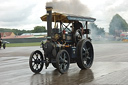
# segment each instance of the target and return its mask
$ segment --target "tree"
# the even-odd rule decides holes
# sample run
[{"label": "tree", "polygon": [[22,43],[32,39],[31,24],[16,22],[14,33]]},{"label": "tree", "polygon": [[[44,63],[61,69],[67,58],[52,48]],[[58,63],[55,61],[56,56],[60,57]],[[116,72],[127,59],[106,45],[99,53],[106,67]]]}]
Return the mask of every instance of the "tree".
[{"label": "tree", "polygon": [[117,14],[114,16],[113,17],[110,23],[109,28],[109,32],[110,34],[115,36],[119,36],[122,31],[128,31],[128,25],[124,19],[118,14]]},{"label": "tree", "polygon": [[104,28],[100,28],[94,23],[90,23],[89,26],[90,30],[91,28],[91,33],[92,37],[96,38],[94,37],[98,36],[102,36],[102,38],[105,34]]},{"label": "tree", "polygon": [[46,30],[44,26],[36,26],[36,28],[35,26],[33,30],[22,30],[9,28],[0,28],[0,32],[12,32],[17,35],[20,35],[24,33],[33,33],[31,32],[35,33],[46,32]]},{"label": "tree", "polygon": [[35,29],[31,31],[33,32],[34,33],[46,32],[46,30],[44,26],[37,26],[33,28]]},{"label": "tree", "polygon": [[4,28],[0,28],[0,32],[12,32],[17,35],[20,35],[24,33],[31,33],[32,30],[22,30],[16,29]]}]

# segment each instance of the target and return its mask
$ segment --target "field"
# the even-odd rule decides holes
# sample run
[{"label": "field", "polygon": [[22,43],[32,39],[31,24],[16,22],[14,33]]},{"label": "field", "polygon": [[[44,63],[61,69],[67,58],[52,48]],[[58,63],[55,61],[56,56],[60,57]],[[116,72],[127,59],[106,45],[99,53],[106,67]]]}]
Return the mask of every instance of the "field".
[{"label": "field", "polygon": [[11,43],[7,44],[7,47],[20,47],[33,46],[40,46],[40,42],[36,42],[32,43]]}]

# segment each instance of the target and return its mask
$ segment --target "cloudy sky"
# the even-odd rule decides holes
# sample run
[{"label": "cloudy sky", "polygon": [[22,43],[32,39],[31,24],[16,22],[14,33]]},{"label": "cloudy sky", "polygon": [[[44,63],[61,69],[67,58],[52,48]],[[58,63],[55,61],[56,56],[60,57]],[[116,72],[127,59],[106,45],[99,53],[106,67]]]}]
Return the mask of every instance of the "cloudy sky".
[{"label": "cloudy sky", "polygon": [[[45,6],[46,6],[46,2],[51,2],[49,1],[57,2],[61,3],[61,2],[62,0],[6,0],[0,0],[0,28],[13,28],[20,29],[31,30],[36,26],[46,26],[46,23],[42,22],[40,19],[40,17],[46,13]],[[63,4],[60,6],[67,6],[69,8],[74,8],[75,6],[75,5],[80,4],[75,8],[76,12],[77,10],[82,10],[83,12],[81,13],[81,11],[78,13],[80,13],[83,15],[85,13],[86,16],[90,16],[95,18],[97,19],[95,23],[99,26],[97,27],[101,27],[105,28],[106,32],[107,30],[108,32],[109,24],[113,16],[117,13],[123,17],[126,21],[127,23],[128,21],[128,10],[127,6],[128,6],[127,0],[63,0],[66,1],[66,3],[62,3]],[[84,9],[79,9],[80,7],[84,7],[86,9],[86,13]],[[73,1],[77,2],[76,3],[72,3]],[[64,4],[68,3],[67,4],[67,5]],[[68,4],[69,2],[70,4]]]}]

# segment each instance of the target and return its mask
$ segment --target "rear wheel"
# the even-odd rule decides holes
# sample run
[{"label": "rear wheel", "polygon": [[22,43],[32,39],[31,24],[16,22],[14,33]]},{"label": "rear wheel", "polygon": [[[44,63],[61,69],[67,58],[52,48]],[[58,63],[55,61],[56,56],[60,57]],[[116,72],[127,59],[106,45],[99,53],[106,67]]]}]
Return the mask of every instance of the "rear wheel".
[{"label": "rear wheel", "polygon": [[76,59],[78,67],[82,69],[86,69],[91,67],[92,65],[94,56],[93,47],[90,41],[88,40],[82,39],[84,40],[79,41],[79,43],[77,45],[77,58]]},{"label": "rear wheel", "polygon": [[43,64],[44,59],[42,54],[39,50],[35,50],[37,51],[32,52],[29,59],[29,65],[32,72],[37,73],[38,73],[42,70],[44,63]]},{"label": "rear wheel", "polygon": [[66,50],[62,50],[58,52],[56,59],[56,65],[59,72],[63,74],[64,73],[68,71],[70,63],[70,57],[67,51]]}]

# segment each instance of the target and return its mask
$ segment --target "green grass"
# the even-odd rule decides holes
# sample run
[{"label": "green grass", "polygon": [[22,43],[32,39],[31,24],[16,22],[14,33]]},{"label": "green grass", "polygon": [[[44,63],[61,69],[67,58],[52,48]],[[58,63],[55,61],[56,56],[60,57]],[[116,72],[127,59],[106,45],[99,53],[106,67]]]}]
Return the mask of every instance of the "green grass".
[{"label": "green grass", "polygon": [[5,45],[8,47],[20,47],[33,46],[40,46],[40,42],[36,42],[32,43],[11,43]]}]

